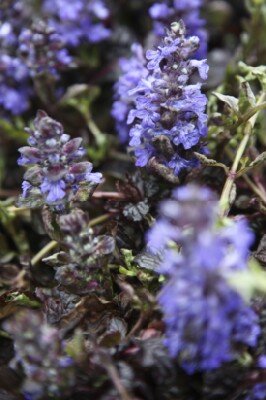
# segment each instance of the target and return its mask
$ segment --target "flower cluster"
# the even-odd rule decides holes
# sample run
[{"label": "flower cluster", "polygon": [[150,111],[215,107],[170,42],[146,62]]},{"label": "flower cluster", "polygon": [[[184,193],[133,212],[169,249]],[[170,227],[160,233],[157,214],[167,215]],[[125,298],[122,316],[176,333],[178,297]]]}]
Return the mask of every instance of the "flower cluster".
[{"label": "flower cluster", "polygon": [[64,394],[70,388],[74,385],[75,379],[72,358],[64,354],[64,346],[60,338],[58,330],[46,324],[40,314],[30,311],[26,311],[19,314],[12,320],[5,323],[5,328],[7,332],[13,336],[14,340],[16,355],[15,361],[23,366],[24,371],[26,375],[26,379],[24,382],[23,390],[26,397],[37,399],[41,398],[45,395],[56,397],[60,394]]},{"label": "flower cluster", "polygon": [[248,395],[246,398],[246,400],[264,400],[266,397],[266,383],[257,383],[252,390]]},{"label": "flower cluster", "polygon": [[69,292],[80,295],[84,295],[92,292],[104,290],[103,282],[105,261],[107,257],[113,253],[115,247],[115,243],[113,237],[105,235],[95,236],[89,226],[87,215],[82,211],[77,209],[66,215],[60,216],[60,227],[64,237],[63,244],[68,251],[59,253],[44,260],[49,264],[58,268],[55,276],[61,287]]},{"label": "flower cluster", "polygon": [[28,69],[24,62],[17,53],[18,43],[18,38],[23,27],[28,23],[30,11],[30,7],[20,0],[3,0],[0,5],[0,44],[1,48],[0,55],[0,104],[6,112],[16,115],[20,114],[27,110],[29,106],[29,100],[31,93],[29,75]]},{"label": "flower cluster", "polygon": [[173,199],[163,202],[160,209],[160,218],[148,235],[148,245],[152,251],[163,251],[163,259],[158,272],[168,275],[168,280],[159,295],[159,302],[163,311],[166,328],[166,338],[165,343],[172,356],[177,356],[182,367],[189,373],[193,373],[198,370],[208,370],[216,368],[236,358],[241,344],[245,346],[255,346],[260,332],[257,315],[253,311],[229,282],[234,273],[247,268],[248,249],[254,237],[243,219],[219,227],[217,216],[217,202],[211,191],[191,185],[179,189],[173,193]]},{"label": "flower cluster", "polygon": [[116,122],[116,127],[121,142],[124,143],[128,142],[130,128],[127,122],[129,111],[134,107],[136,99],[136,94],[132,94],[130,91],[136,87],[142,78],[146,78],[148,74],[148,71],[146,67],[147,62],[141,45],[134,43],[131,48],[132,55],[129,59],[123,58],[119,59],[119,64],[121,72],[121,75],[114,88],[115,92],[115,101],[112,108],[112,115]]},{"label": "flower cluster", "polygon": [[20,0],[1,0],[0,9],[0,37],[1,49],[5,49],[14,53],[18,44],[18,38],[20,33],[23,28],[28,22],[30,18],[32,11],[31,7],[28,1],[27,2]]},{"label": "flower cluster", "polygon": [[153,23],[153,31],[156,36],[161,37],[165,35],[165,27],[169,26],[171,23],[182,19],[186,26],[188,35],[197,36],[200,38],[200,46],[196,55],[199,58],[205,58],[207,53],[207,34],[204,28],[205,22],[200,16],[200,10],[202,6],[203,0],[164,0],[159,2],[155,2],[150,8],[149,13],[154,22]]},{"label": "flower cluster", "polygon": [[48,72],[56,77],[59,70],[70,65],[71,59],[67,51],[64,47],[64,42],[60,36],[53,28],[42,21],[37,21],[34,12],[33,3],[30,1],[24,2],[20,0],[6,0],[0,4],[0,42],[1,46],[0,61],[0,103],[4,110],[11,114],[18,115],[26,111],[29,107],[29,102],[30,98],[33,93],[30,77],[35,75],[40,72]]},{"label": "flower cluster", "polygon": [[31,166],[26,172],[24,176],[24,181],[22,185],[23,191],[22,198],[44,197],[44,202],[61,210],[65,208],[65,204],[70,201],[77,192],[82,182],[89,185],[94,185],[101,182],[102,176],[100,173],[91,173],[93,165],[89,162],[79,162],[81,158],[85,155],[85,151],[81,144],[83,139],[79,138],[70,139],[70,136],[64,133],[62,125],[48,116],[44,111],[39,111],[34,121],[34,129],[26,129],[30,136],[28,140],[29,145],[19,149],[21,156],[18,161],[18,165]]},{"label": "flower cluster", "polygon": [[106,28],[105,23],[109,16],[109,11],[103,0],[74,0],[70,1],[66,0],[44,0],[43,10],[47,15],[51,25],[55,27],[56,31],[61,34],[64,41],[69,45],[75,47],[79,45],[83,42],[97,43],[109,37],[110,35],[110,30]]},{"label": "flower cluster", "polygon": [[20,53],[26,64],[29,68],[32,75],[44,72],[48,72],[56,76],[58,70],[63,69],[71,63],[71,58],[67,51],[64,47],[64,43],[60,35],[56,32],[54,28],[50,27],[42,21],[39,21],[34,23],[31,29],[24,29],[20,35],[19,39],[20,45],[19,47]]},{"label": "flower cluster", "polygon": [[206,60],[196,60],[192,58],[199,45],[199,39],[195,36],[187,38],[184,23],[180,22],[171,24],[171,29],[156,50],[148,50],[146,56],[148,61],[147,68],[149,73],[146,77],[141,79],[137,87],[128,93],[136,95],[135,108],[130,111],[128,118],[128,123],[133,124],[130,133],[131,138],[130,145],[134,148],[138,166],[145,166],[153,157],[159,163],[173,170],[174,174],[178,175],[181,170],[197,166],[197,161],[194,155],[194,151],[202,151],[201,138],[205,136],[207,131],[207,117],[205,111],[207,100],[206,96],[201,92],[201,83],[195,83],[195,76],[198,71],[201,80],[207,79],[208,66]]},{"label": "flower cluster", "polygon": [[29,99],[31,92],[29,84],[29,72],[26,66],[19,58],[15,57],[11,57],[7,54],[0,54],[0,104],[5,110],[10,112],[15,115],[19,115],[28,109],[29,103]]},{"label": "flower cluster", "polygon": [[[87,42],[98,42],[110,36],[110,30],[105,27],[105,23],[109,16],[109,11],[102,0],[75,0],[71,1],[65,0],[45,0],[38,5],[33,0],[2,0],[0,6],[0,39],[1,51],[0,56],[1,60],[0,69],[1,74],[0,81],[0,104],[7,114],[21,114],[29,108],[29,99],[33,92],[30,77],[42,72],[47,72],[54,77],[58,77],[58,71],[71,65],[72,59],[69,54],[66,46],[77,46]],[[39,20],[40,16],[44,20]]]}]

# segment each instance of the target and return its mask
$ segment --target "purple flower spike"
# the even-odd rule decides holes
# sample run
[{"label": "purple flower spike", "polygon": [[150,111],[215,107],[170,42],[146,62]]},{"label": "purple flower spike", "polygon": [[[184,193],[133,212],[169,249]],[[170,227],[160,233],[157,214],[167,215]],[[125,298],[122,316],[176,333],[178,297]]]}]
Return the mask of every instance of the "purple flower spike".
[{"label": "purple flower spike", "polygon": [[266,396],[266,383],[257,383],[250,392],[245,399],[246,400],[265,400]]},{"label": "purple flower spike", "polygon": [[207,116],[205,111],[208,98],[201,91],[201,83],[195,83],[197,74],[202,79],[207,79],[208,66],[206,60],[196,60],[192,58],[199,45],[199,37],[186,37],[185,24],[181,21],[171,25],[171,29],[156,49],[147,51],[147,74],[142,73],[142,78],[139,77],[137,86],[128,92],[132,96],[135,107],[128,112],[128,123],[132,126],[129,134],[131,138],[130,143],[135,152],[137,166],[144,166],[148,164],[151,158],[155,158],[158,163],[171,169],[176,176],[184,169],[190,169],[197,166],[198,162],[194,155],[194,151],[203,152],[202,139],[207,134]]},{"label": "purple flower spike", "polygon": [[29,106],[29,100],[31,93],[29,85],[29,73],[28,69],[24,63],[18,58],[8,56],[10,55],[0,53],[0,105],[7,111],[15,115],[19,115],[27,110]]},{"label": "purple flower spike", "polygon": [[[152,252],[158,252],[163,257],[158,272],[166,275],[168,279],[158,296],[159,303],[163,311],[166,328],[166,335],[165,344],[172,357],[177,357],[181,365],[188,374],[210,370],[220,367],[222,363],[231,361],[237,358],[241,349],[245,350],[245,346],[256,347],[260,332],[258,316],[234,288],[230,285],[229,280],[235,271],[247,269],[248,250],[253,240],[253,236],[244,220],[236,221],[225,227],[218,223],[218,202],[213,194],[207,189],[191,185],[180,188],[173,193],[173,199],[165,201],[161,204],[159,220],[150,231],[148,235],[148,246]],[[248,397],[256,400],[265,397]],[[256,393],[262,393],[259,387]],[[265,359],[260,360],[264,366]]]},{"label": "purple flower spike", "polygon": [[60,34],[65,42],[70,46],[76,47],[82,43],[82,42],[97,43],[108,38],[111,32],[106,26],[106,22],[110,14],[109,10],[103,0],[45,0],[43,3],[43,10],[49,17],[51,26],[55,27],[56,31]]},{"label": "purple flower spike", "polygon": [[258,366],[261,368],[266,369],[266,355],[264,354],[262,355],[261,355],[258,361]]},{"label": "purple flower spike", "polygon": [[92,172],[93,165],[89,162],[79,162],[86,152],[82,146],[82,139],[78,138],[70,139],[70,136],[64,133],[62,125],[58,122],[52,119],[43,111],[39,111],[34,122],[34,130],[26,129],[30,136],[28,140],[29,145],[19,149],[21,156],[18,161],[19,165],[31,166],[25,173],[22,187],[23,191],[22,198],[26,199],[30,199],[33,194],[41,196],[48,205],[60,207],[60,209],[65,208],[67,202],[71,201],[79,188],[81,183],[88,185],[88,190],[90,185],[94,185],[100,183],[102,179],[102,174]]},{"label": "purple flower spike", "polygon": [[129,139],[129,132],[130,128],[127,123],[128,116],[129,112],[135,103],[136,97],[136,93],[131,93],[131,90],[134,89],[142,78],[146,78],[148,74],[146,67],[146,61],[142,45],[134,43],[131,48],[132,55],[130,59],[121,58],[119,64],[121,72],[121,75],[114,87],[115,93],[115,101],[112,108],[112,115],[116,122],[116,128],[119,135],[119,138],[122,143],[127,143]]},{"label": "purple flower spike", "polygon": [[44,322],[42,315],[28,310],[17,314],[13,319],[9,320],[5,323],[5,329],[13,338],[16,352],[15,361],[21,364],[24,369],[26,377],[23,384],[23,391],[25,394],[25,399],[32,399],[36,400],[46,398],[56,398],[61,394],[68,393],[69,389],[73,386],[75,382],[74,363],[73,359],[66,355],[64,343],[60,338],[60,334],[58,330]]},{"label": "purple flower spike", "polygon": [[206,58],[207,50],[207,34],[204,27],[205,21],[201,18],[200,13],[204,0],[162,0],[153,4],[150,8],[149,12],[153,22],[153,31],[156,37],[160,38],[165,35],[165,30],[171,23],[182,19],[186,26],[188,35],[199,37],[200,41],[199,49],[196,54],[196,58]]},{"label": "purple flower spike", "polygon": [[57,76],[58,71],[70,65],[72,60],[68,52],[64,47],[64,41],[61,35],[56,32],[55,29],[49,26],[42,21],[35,22],[31,29],[24,29],[20,35],[19,40],[20,44],[19,49],[21,54],[29,68],[32,75],[35,75],[44,72],[48,72],[53,75]]}]

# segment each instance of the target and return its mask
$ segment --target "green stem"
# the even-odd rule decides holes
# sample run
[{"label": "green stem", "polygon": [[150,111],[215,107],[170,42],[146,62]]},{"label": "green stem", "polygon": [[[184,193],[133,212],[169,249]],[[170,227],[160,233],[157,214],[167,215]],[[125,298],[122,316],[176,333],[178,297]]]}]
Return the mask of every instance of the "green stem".
[{"label": "green stem", "polygon": [[31,261],[31,265],[34,266],[38,264],[45,256],[47,254],[55,248],[58,244],[58,242],[56,241],[51,241],[46,245],[33,257]]},{"label": "green stem", "polygon": [[244,123],[249,122],[247,121],[260,111],[264,109],[266,109],[266,102],[261,102],[263,103],[259,103],[245,114],[244,115],[239,121],[236,127],[238,127]]},{"label": "green stem", "polygon": [[257,186],[252,181],[247,175],[243,175],[243,179],[245,180],[248,185],[253,191],[261,200],[265,205],[266,203],[266,193]]},{"label": "green stem", "polygon": [[122,400],[133,400],[133,397],[129,394],[127,390],[124,386],[120,378],[118,371],[116,367],[112,362],[110,358],[107,354],[103,354],[101,358],[107,372],[121,399]]},{"label": "green stem", "polygon": [[108,154],[110,157],[118,161],[127,162],[134,162],[134,157],[131,156],[127,154],[125,154],[115,150],[111,150]]},{"label": "green stem", "polygon": [[111,216],[111,214],[107,213],[105,214],[104,214],[98,217],[93,219],[89,222],[89,226],[92,227],[104,222],[108,220]]},{"label": "green stem", "polygon": [[[237,151],[235,159],[224,186],[220,200],[220,210],[221,216],[227,216],[230,210],[230,195],[235,181],[239,163],[245,151],[251,135],[259,112],[258,110],[246,123],[244,130],[244,135],[242,140]],[[258,101],[257,105],[263,104],[263,101],[265,97],[265,92],[260,97]]]},{"label": "green stem", "polygon": [[[248,185],[259,198],[264,202],[266,201],[266,193],[263,187],[262,186],[258,186],[247,176],[246,172],[248,172],[248,170],[240,174],[241,170],[237,173],[237,179],[241,178],[240,177],[245,180]],[[225,151],[226,151],[226,153],[231,160],[235,159],[234,158],[233,154],[230,149],[227,148]]]},{"label": "green stem", "polygon": [[93,120],[93,119],[89,118],[86,118],[88,127],[91,132],[93,135],[97,144],[97,145],[101,146],[102,144],[106,142],[106,135],[101,131]]},{"label": "green stem", "polygon": [[19,207],[11,206],[7,208],[7,211],[11,214],[22,214],[30,210],[30,208],[26,207]]}]

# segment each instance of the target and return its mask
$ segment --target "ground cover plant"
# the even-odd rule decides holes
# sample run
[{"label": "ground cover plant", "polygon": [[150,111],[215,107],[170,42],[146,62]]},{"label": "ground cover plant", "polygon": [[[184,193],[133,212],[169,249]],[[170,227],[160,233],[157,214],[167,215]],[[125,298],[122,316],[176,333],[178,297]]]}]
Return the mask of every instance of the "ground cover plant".
[{"label": "ground cover plant", "polygon": [[0,400],[266,400],[266,133],[266,0],[1,0],[0,8]]}]

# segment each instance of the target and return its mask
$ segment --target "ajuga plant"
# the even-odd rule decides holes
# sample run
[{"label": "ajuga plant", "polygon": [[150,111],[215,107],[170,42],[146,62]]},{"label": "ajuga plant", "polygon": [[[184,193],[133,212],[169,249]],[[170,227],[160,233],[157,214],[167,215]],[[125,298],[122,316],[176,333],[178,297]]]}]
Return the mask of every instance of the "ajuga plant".
[{"label": "ajuga plant", "polygon": [[256,385],[255,385],[253,389],[248,395],[246,398],[246,400],[260,400],[265,399],[266,395],[266,385],[265,383],[261,383]]},{"label": "ajuga plant", "polygon": [[146,78],[143,78],[131,93],[136,93],[135,107],[129,112],[128,123],[132,125],[130,132],[130,145],[134,150],[136,158],[136,165],[142,167],[153,161],[167,167],[177,175],[183,170],[195,167],[198,163],[193,151],[204,151],[202,145],[202,138],[208,133],[206,124],[207,118],[205,111],[207,100],[206,96],[201,92],[201,84],[195,81],[195,77],[198,73],[201,79],[207,79],[208,66],[206,60],[196,60],[192,58],[199,44],[199,38],[194,36],[186,37],[186,29],[183,21],[177,23],[173,23],[159,46],[154,50],[149,50],[146,56],[148,60],[147,68],[149,72]]},{"label": "ajuga plant", "polygon": [[21,31],[29,21],[32,10],[29,6],[29,1],[24,2],[20,0],[2,0],[0,6],[0,13],[1,23],[0,36],[1,48],[10,51],[15,52],[18,44],[18,38]]},{"label": "ajuga plant", "polygon": [[[171,62],[174,63],[174,53],[176,58],[175,61],[180,62],[182,57],[184,62],[191,57],[201,59],[206,58],[207,50],[207,43],[206,32],[200,28],[204,23],[199,17],[199,10],[200,2],[183,2],[175,2],[175,6],[171,7],[164,2],[160,3],[155,3],[150,9],[150,13],[154,21],[154,32],[158,37],[154,42],[154,46],[158,46],[164,37],[164,50],[165,64],[171,57]],[[129,140],[129,131],[133,121],[128,121],[129,111],[135,107],[141,107],[137,103],[138,92],[133,90],[137,87],[141,86],[142,80],[147,78],[151,73],[151,68],[147,64],[149,59],[144,56],[144,50],[140,44],[134,43],[131,48],[131,57],[127,59],[122,57],[119,61],[120,73],[120,77],[114,87],[115,99],[112,110],[112,115],[116,122],[116,128],[121,142],[126,144]],[[181,17],[185,23],[179,32],[179,36],[186,35],[196,37],[199,39],[194,38],[194,43],[187,44],[187,50],[182,53],[181,46],[186,46],[184,43],[174,49],[170,44],[171,40],[166,35],[166,29],[170,26],[172,22],[178,21]],[[162,97],[163,91],[163,87],[159,88],[161,78],[154,70],[154,85],[151,77],[148,78],[150,84],[144,83],[142,91],[157,87],[157,97],[159,94],[159,89]],[[178,73],[176,70],[176,76],[172,76],[172,82],[164,83],[167,85],[174,84],[174,77],[178,82],[181,94],[182,84],[188,84],[189,76],[193,72],[189,70],[185,73],[181,73],[188,76],[186,83],[183,76],[183,83],[177,75]],[[167,41],[169,41],[169,54],[167,54]],[[163,98],[157,98],[157,103],[161,100],[163,103]],[[167,74],[170,69],[168,64]],[[177,39],[178,33],[175,33]],[[175,95],[175,92],[170,95]]]},{"label": "ajuga plant", "polygon": [[75,0],[70,2],[67,0],[43,0],[43,10],[48,16],[51,24],[62,36],[66,43],[67,43],[71,46],[76,47],[83,42],[88,42],[97,43],[109,37],[111,32],[106,25],[106,22],[110,16],[110,12],[103,0]]},{"label": "ajuga plant", "polygon": [[[3,0],[0,6],[0,43],[1,47],[0,56],[0,103],[4,110],[1,114],[5,117],[11,115],[21,115],[30,108],[32,98],[39,97],[45,99],[44,92],[48,90],[47,85],[51,85],[50,80],[42,78],[43,82],[36,83],[36,75],[43,72],[59,79],[59,72],[74,66],[69,51],[85,44],[98,43],[110,37],[112,31],[105,25],[111,13],[103,1],[79,0],[70,2],[65,0],[52,1],[48,0],[37,2],[33,0]],[[60,91],[54,90],[53,96],[58,98],[62,91],[62,86]],[[51,102],[51,94],[46,102]]]},{"label": "ajuga plant", "polygon": [[0,69],[1,73],[0,78],[0,103],[2,109],[0,115],[5,115],[7,113],[18,115],[26,111],[29,107],[29,99],[32,92],[30,85],[29,74],[28,69],[23,60],[21,60],[17,53],[18,43],[18,38],[24,25],[29,21],[29,8],[22,1],[14,0],[15,1],[5,0],[0,4],[0,43],[1,47],[0,54]]},{"label": "ajuga plant", "polygon": [[136,43],[132,45],[131,50],[132,56],[129,58],[122,58],[119,60],[120,76],[114,87],[115,99],[112,109],[112,115],[116,122],[116,129],[118,133],[120,141],[123,143],[127,143],[129,139],[129,135],[130,127],[127,123],[128,114],[135,105],[136,97],[136,93],[131,93],[132,90],[138,85],[142,78],[146,78],[148,74],[148,71],[146,67],[147,61],[144,55],[144,50],[140,44]]},{"label": "ajuga plant", "polygon": [[[118,1],[114,0],[2,0],[0,4],[0,345],[0,400],[266,400],[266,248],[265,99],[266,75],[263,34],[266,30],[265,1],[261,0],[236,1],[224,0],[212,2],[181,0]],[[228,11],[233,19],[221,22],[220,9]],[[210,39],[207,66],[205,29]],[[223,54],[229,62],[225,72],[224,63]],[[117,126],[113,130],[112,115]]]},{"label": "ajuga plant", "polygon": [[30,135],[28,142],[29,146],[25,146],[19,149],[21,156],[18,161],[18,165],[30,166],[24,175],[22,201],[26,200],[26,202],[33,205],[42,204],[47,204],[57,211],[64,211],[68,205],[74,198],[79,189],[81,184],[87,185],[87,188],[101,182],[102,176],[100,173],[92,173],[92,164],[87,161],[82,162],[81,159],[85,155],[85,151],[81,144],[83,139],[79,138],[70,139],[70,136],[64,132],[62,125],[48,116],[45,112],[39,111],[34,121],[34,125],[33,129],[26,129]]},{"label": "ajuga plant", "polygon": [[149,12],[153,22],[153,32],[156,36],[161,37],[165,35],[165,27],[170,25],[171,23],[182,19],[186,25],[188,34],[192,36],[198,36],[200,39],[200,46],[197,52],[197,56],[200,58],[206,57],[207,51],[207,33],[204,27],[205,25],[205,20],[201,16],[201,9],[206,2],[203,0],[165,0],[158,2],[156,2],[150,7]]},{"label": "ajuga plant", "polygon": [[23,367],[26,377],[23,388],[24,399],[42,399],[45,395],[49,398],[55,398],[61,394],[65,394],[75,384],[74,363],[73,359],[64,352],[64,345],[60,338],[59,331],[55,328],[48,325],[39,313],[26,311],[20,313],[12,320],[8,321],[5,325],[6,332],[9,332],[14,339],[16,354],[13,363],[20,363]]},{"label": "ajuga plant", "polygon": [[32,75],[38,74],[46,72],[54,75],[61,69],[63,69],[71,63],[71,58],[64,46],[64,42],[58,33],[56,33],[55,29],[46,24],[42,21],[36,21],[31,29],[26,29],[22,31],[19,37],[19,44],[20,42],[19,50],[21,55],[29,69]]},{"label": "ajuga plant", "polygon": [[29,105],[29,99],[32,92],[30,85],[29,71],[25,64],[17,57],[13,57],[1,51],[0,54],[0,69],[1,73],[0,80],[0,102],[2,109],[1,115],[6,113],[4,112],[10,112],[15,115],[21,114],[28,109]]},{"label": "ajuga plant", "polygon": [[181,366],[190,374],[198,370],[208,370],[220,367],[222,363],[231,361],[236,358],[248,347],[256,347],[260,331],[258,317],[237,291],[230,283],[230,278],[238,271],[247,270],[248,250],[253,240],[253,236],[245,220],[220,223],[217,214],[218,203],[214,195],[208,189],[190,185],[179,188],[173,194],[173,198],[162,203],[160,209],[159,219],[148,234],[148,245],[152,251],[158,251],[163,252],[163,260],[157,272],[167,275],[167,281],[163,286],[158,298],[163,311],[166,328],[166,338],[165,343],[171,355],[177,357]]},{"label": "ajuga plant", "polygon": [[61,216],[59,222],[62,235],[63,233],[62,245],[66,250],[52,256],[45,261],[50,264],[57,267],[55,278],[60,283],[60,288],[72,293],[82,295],[93,293],[104,293],[105,287],[109,285],[108,273],[106,266],[108,260],[108,256],[112,255],[115,247],[115,243],[112,236],[104,235],[95,235],[89,225],[88,216],[82,211],[77,209],[66,215]]}]

